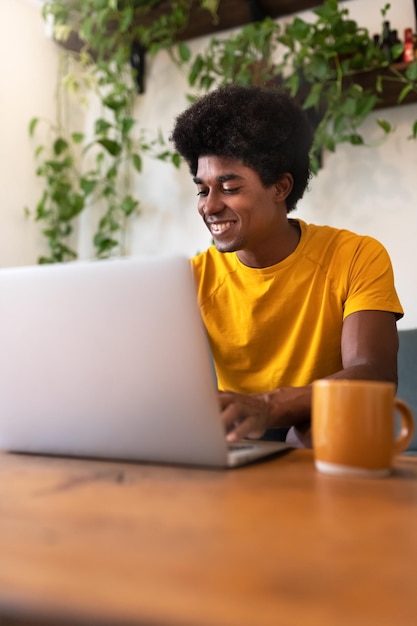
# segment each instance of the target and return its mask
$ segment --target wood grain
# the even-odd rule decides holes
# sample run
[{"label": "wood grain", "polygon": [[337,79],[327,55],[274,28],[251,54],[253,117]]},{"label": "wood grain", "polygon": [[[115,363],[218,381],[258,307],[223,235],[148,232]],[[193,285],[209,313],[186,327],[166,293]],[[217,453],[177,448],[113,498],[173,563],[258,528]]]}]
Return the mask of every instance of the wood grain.
[{"label": "wood grain", "polygon": [[393,475],[385,479],[337,478],[316,473],[311,451],[297,450],[267,461],[236,470],[223,471],[7,454],[0,452],[0,624],[19,624],[23,626],[92,624],[192,626],[299,626],[354,626],[414,625],[417,620],[416,568],[417,558],[417,458],[403,457],[397,461]]}]

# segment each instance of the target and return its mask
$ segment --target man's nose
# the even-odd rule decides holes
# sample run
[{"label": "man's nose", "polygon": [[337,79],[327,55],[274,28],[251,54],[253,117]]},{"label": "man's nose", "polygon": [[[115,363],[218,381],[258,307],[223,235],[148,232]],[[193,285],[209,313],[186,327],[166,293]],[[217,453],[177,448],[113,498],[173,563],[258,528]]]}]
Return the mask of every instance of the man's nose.
[{"label": "man's nose", "polygon": [[215,192],[211,191],[204,198],[204,202],[202,202],[200,209],[200,213],[205,217],[216,214],[224,208],[224,204],[223,200],[219,194]]}]

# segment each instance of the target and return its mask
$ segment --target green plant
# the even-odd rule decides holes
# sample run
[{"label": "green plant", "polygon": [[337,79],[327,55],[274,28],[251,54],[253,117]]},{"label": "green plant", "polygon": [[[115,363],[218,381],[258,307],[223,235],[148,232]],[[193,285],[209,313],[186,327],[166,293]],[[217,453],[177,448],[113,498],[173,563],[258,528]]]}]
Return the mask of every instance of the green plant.
[{"label": "green plant", "polygon": [[188,79],[190,86],[200,91],[207,91],[221,84],[234,83],[245,85],[267,83],[275,77],[275,66],[273,58],[276,48],[274,37],[278,34],[279,25],[270,18],[266,18],[262,21],[249,24],[227,38],[212,37],[204,53],[199,53],[189,63]]},{"label": "green plant", "polygon": [[[353,145],[363,145],[365,141],[359,129],[362,123],[378,103],[386,81],[394,81],[401,85],[398,102],[402,101],[410,91],[417,91],[417,62],[411,63],[404,73],[389,65],[382,51],[375,44],[367,29],[361,27],[349,17],[348,9],[340,7],[337,0],[324,0],[321,6],[314,10],[315,20],[308,22],[297,16],[283,26],[269,18],[247,26],[226,38],[212,38],[204,53],[198,55],[187,64],[189,85],[198,92],[207,91],[220,84],[235,82],[242,84],[263,84],[287,88],[306,110],[315,128],[314,142],[311,154],[312,170],[318,172],[323,148],[334,152],[338,144],[347,142]],[[365,88],[359,79],[362,73],[385,68],[385,75],[376,74],[375,83]],[[379,118],[378,124],[385,134],[392,130],[387,121]],[[391,5],[387,4],[380,10],[384,18]],[[414,122],[411,138],[417,136],[417,122]],[[395,56],[401,53],[401,46],[393,51]]]},{"label": "green plant", "polygon": [[[376,81],[376,87],[377,93],[382,93],[384,89],[384,84],[392,82],[401,87],[397,101],[399,104],[403,102],[407,95],[411,93],[417,94],[417,60],[408,65],[402,73],[395,66],[388,66],[388,74],[384,75],[378,75]],[[417,120],[413,120],[411,133],[407,139],[417,139]],[[391,126],[385,120],[379,119],[378,122],[388,133],[391,129]]]},{"label": "green plant", "polygon": [[[163,3],[159,0],[48,0],[42,10],[45,19],[53,18],[56,39],[63,42],[61,72],[57,90],[56,121],[50,122],[34,117],[30,122],[29,129],[30,137],[38,139],[35,147],[36,173],[43,183],[43,190],[34,212],[34,219],[42,224],[42,232],[48,242],[49,254],[38,259],[40,263],[61,262],[76,258],[77,254],[70,242],[77,219],[85,208],[93,206],[99,213],[97,228],[93,241],[98,259],[127,252],[125,240],[129,222],[139,212],[140,202],[132,193],[134,176],[141,173],[144,153],[179,167],[179,155],[168,150],[160,130],[152,136],[136,122],[132,111],[137,93],[137,70],[131,67],[132,47],[138,44],[152,53],[172,45],[177,34],[187,23],[192,0],[172,0],[168,11],[154,13]],[[82,131],[71,129],[65,114],[67,92],[82,94],[94,92],[100,103],[100,113],[90,129]],[[80,52],[76,55],[65,48],[65,41],[75,32],[79,38]],[[217,7],[217,0],[202,0],[201,6],[214,14]],[[37,137],[42,121],[47,130],[47,136]]]},{"label": "green plant", "polygon": [[[383,77],[377,74],[375,85],[364,88],[360,80],[361,72],[390,67],[391,77],[407,81],[408,89],[414,89],[409,78],[414,70],[409,67],[405,76],[391,68],[383,52],[375,44],[368,30],[359,26],[354,20],[349,19],[348,9],[339,7],[337,0],[325,0],[322,6],[315,9],[316,20],[310,24],[298,18],[286,26],[284,32],[276,38],[286,49],[282,62],[277,68],[282,72],[289,69],[289,76],[285,83],[290,89],[293,95],[301,94],[303,107],[309,111],[313,110],[318,115],[312,151],[312,163],[314,172],[318,170],[322,148],[334,151],[337,144],[347,142],[353,145],[361,145],[365,143],[359,128],[370,112],[374,110],[383,91]],[[386,134],[392,129],[385,120],[378,119],[378,124]],[[402,52],[402,45],[392,50],[395,57]],[[381,11],[384,17],[389,7],[388,3]],[[400,103],[407,91],[402,91],[399,96]]]},{"label": "green plant", "polygon": [[[45,122],[50,141],[36,144],[35,155],[38,165],[36,173],[43,181],[43,191],[35,211],[35,219],[44,225],[43,232],[49,247],[49,256],[42,256],[38,262],[61,262],[76,258],[77,254],[69,243],[77,217],[88,206],[95,206],[99,214],[96,232],[93,239],[97,258],[103,258],[112,254],[124,254],[126,250],[124,241],[129,219],[138,213],[139,201],[130,194],[135,173],[142,172],[142,154],[147,153],[162,159],[171,159],[175,166],[179,164],[178,156],[167,151],[161,134],[149,140],[144,130],[137,127],[132,111],[135,88],[129,81],[129,76],[116,75],[114,67],[110,68],[112,76],[102,66],[96,84],[101,104],[101,114],[95,121],[88,135],[83,132],[71,132],[62,122],[62,114],[58,114],[56,123]],[[32,118],[29,131],[33,138],[42,120]],[[62,93],[57,104],[58,113],[64,107]],[[69,78],[74,82],[74,74]]]}]

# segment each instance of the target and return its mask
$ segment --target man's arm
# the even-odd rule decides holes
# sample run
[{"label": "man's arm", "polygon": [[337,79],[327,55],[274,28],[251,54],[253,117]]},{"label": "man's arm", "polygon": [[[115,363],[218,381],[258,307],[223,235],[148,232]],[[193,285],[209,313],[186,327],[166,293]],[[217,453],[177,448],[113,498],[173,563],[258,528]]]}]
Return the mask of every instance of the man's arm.
[{"label": "man's arm", "polygon": [[[343,323],[341,346],[343,369],[327,377],[333,379],[361,379],[391,381],[397,384],[397,366],[398,338],[395,315],[389,312],[377,311],[361,311],[349,315]],[[228,434],[227,438],[231,441],[244,437],[259,438],[270,428],[284,428],[294,426],[300,430],[302,440],[309,428],[311,407],[312,386],[302,387],[283,387],[266,394],[257,394],[247,395],[228,392],[220,392],[220,400],[223,420]]]}]

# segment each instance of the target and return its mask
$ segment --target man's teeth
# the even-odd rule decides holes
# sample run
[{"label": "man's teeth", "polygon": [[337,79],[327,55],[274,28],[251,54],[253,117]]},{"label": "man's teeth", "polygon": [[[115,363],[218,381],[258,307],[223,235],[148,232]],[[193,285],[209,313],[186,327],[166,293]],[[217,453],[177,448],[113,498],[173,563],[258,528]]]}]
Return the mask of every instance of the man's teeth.
[{"label": "man's teeth", "polygon": [[223,232],[231,226],[233,222],[225,222],[221,223],[214,223],[210,225],[211,232],[218,234]]}]

